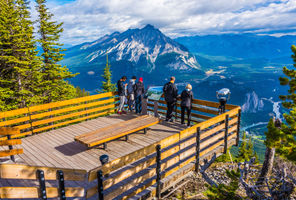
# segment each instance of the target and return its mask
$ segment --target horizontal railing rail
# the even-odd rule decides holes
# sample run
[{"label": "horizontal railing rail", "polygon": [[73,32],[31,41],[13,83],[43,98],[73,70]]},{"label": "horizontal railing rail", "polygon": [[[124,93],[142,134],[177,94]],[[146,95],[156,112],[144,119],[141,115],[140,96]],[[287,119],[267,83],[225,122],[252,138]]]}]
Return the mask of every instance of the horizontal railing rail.
[{"label": "horizontal railing rail", "polygon": [[[193,99],[192,105],[191,116],[192,116],[191,121],[197,123],[210,119],[215,116],[219,115],[219,108],[220,104],[216,102],[207,101],[205,100]],[[162,96],[160,100],[159,101],[149,100],[148,98],[147,106],[147,110],[150,112],[154,113],[155,117],[160,115],[165,116],[166,114],[167,107],[166,106],[166,102]],[[174,112],[174,115],[176,119],[180,119],[181,117],[181,100],[177,98],[176,109]],[[235,108],[238,106],[227,104],[225,107],[227,111]],[[185,116],[185,119],[187,119],[187,116]]]},{"label": "horizontal railing rail", "polygon": [[[113,113],[118,102],[118,99],[115,92],[106,93],[89,96],[68,100],[56,102],[40,105],[9,111],[4,112],[0,112],[0,127],[4,126],[17,127],[22,133],[14,135],[10,138],[16,138],[37,133],[78,122],[108,114]],[[8,137],[2,137],[0,140],[4,140]]]},{"label": "horizontal railing rail", "polygon": [[[18,185],[23,185],[18,187],[12,186],[3,186],[3,181],[0,190],[0,199],[16,199],[37,198],[41,199],[54,198],[65,199],[68,197],[76,197],[81,199],[85,197],[85,190],[84,188],[87,172],[86,170],[69,169],[57,168],[46,167],[32,166],[17,164],[0,164],[0,178],[3,180],[8,178],[10,185],[13,181],[19,181]],[[69,181],[73,181],[82,183],[80,187],[69,187],[64,183]],[[52,181],[56,181],[56,183],[52,183]],[[49,183],[52,186],[48,187]]]}]

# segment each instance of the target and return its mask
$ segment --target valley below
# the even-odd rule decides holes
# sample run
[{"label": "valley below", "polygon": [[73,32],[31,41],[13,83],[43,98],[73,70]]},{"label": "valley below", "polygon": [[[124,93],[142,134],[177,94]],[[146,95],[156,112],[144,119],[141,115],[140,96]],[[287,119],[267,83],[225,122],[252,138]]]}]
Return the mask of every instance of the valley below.
[{"label": "valley below", "polygon": [[106,55],[108,55],[112,73],[112,80],[115,84],[123,74],[129,78],[134,75],[138,77],[143,77],[145,86],[162,86],[168,81],[170,76],[176,76],[176,84],[180,93],[188,82],[193,85],[194,98],[212,101],[218,101],[216,97],[216,91],[225,88],[231,89],[231,97],[228,103],[242,106],[242,129],[258,141],[261,149],[267,124],[270,118],[275,117],[283,120],[283,113],[288,111],[281,106],[279,95],[287,94],[287,87],[281,86],[278,78],[284,75],[282,71],[283,66],[292,67],[292,61],[290,54],[290,46],[296,42],[296,37],[288,36],[279,38],[270,36],[244,35],[199,36],[171,39],[162,34],[159,30],[150,25],[140,29],[130,29],[122,33],[117,32],[103,37],[94,42],[86,43],[73,47],[66,51],[65,59],[61,63],[66,66],[74,73],[80,73],[69,81],[75,85],[87,90],[94,95],[101,86],[103,70],[106,64]]}]

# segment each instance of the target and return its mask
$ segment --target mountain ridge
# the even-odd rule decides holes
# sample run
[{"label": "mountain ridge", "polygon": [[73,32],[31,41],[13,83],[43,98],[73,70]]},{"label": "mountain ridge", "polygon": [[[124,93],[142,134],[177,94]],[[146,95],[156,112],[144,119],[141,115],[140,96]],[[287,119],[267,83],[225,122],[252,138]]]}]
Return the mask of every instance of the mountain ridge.
[{"label": "mountain ridge", "polygon": [[170,38],[164,35],[160,30],[149,24],[141,29],[129,29],[121,33],[119,32],[115,32],[109,35],[106,35],[92,42],[83,43],[70,48],[66,53],[66,59],[76,56],[80,54],[85,54],[82,61],[85,63],[90,63],[95,62],[103,58],[108,54],[111,62],[119,62],[124,61],[128,62],[135,68],[139,68],[138,70],[150,73],[156,69],[156,65],[160,63],[170,71],[179,70],[187,70],[185,71],[199,70],[200,66],[194,55],[189,52],[187,48]]}]

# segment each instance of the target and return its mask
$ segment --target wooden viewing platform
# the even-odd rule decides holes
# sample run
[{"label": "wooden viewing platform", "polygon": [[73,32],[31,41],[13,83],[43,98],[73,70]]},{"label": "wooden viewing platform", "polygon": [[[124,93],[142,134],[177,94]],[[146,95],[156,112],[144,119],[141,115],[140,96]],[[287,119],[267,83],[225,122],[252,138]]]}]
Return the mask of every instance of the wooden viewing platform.
[{"label": "wooden viewing platform", "polygon": [[[23,149],[23,153],[15,156],[15,163],[8,157],[0,157],[0,199],[43,199],[45,192],[47,198],[55,198],[60,197],[80,199],[113,199],[140,198],[159,195],[174,182],[188,172],[194,170],[198,171],[198,167],[202,158],[207,158],[214,154],[226,153],[227,148],[238,143],[240,115],[240,107],[232,105],[226,105],[226,113],[218,115],[218,103],[194,99],[192,116],[194,124],[189,128],[183,125],[178,121],[174,123],[162,121],[149,127],[146,134],[141,130],[131,134],[127,141],[123,138],[109,142],[106,150],[96,147],[90,149],[78,142],[74,141],[74,137],[138,117],[140,116],[132,113],[124,115],[113,114],[118,101],[115,93],[105,93],[96,95],[4,112],[0,112],[0,127],[15,127],[20,129],[20,134],[12,135],[11,138],[21,138],[21,144],[16,144],[15,148]],[[165,101],[161,100],[157,102],[151,101],[144,103],[148,114],[160,117],[166,113]],[[109,162],[101,167],[100,155],[109,155]],[[65,177],[63,183],[59,182],[61,170]],[[180,114],[179,108],[175,115],[179,120]],[[6,141],[7,137],[3,136],[0,141]],[[0,150],[8,150],[3,145]],[[44,175],[45,182],[40,181]]]}]

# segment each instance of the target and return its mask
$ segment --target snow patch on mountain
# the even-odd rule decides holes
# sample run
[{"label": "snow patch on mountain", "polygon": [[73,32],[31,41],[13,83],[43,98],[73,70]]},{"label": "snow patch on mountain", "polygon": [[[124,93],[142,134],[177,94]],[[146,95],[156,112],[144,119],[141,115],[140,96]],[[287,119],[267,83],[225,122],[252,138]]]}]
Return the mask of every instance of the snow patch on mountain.
[{"label": "snow patch on mountain", "polygon": [[86,58],[89,63],[108,54],[111,61],[113,60],[117,61],[124,60],[131,62],[135,64],[141,63],[142,66],[145,60],[147,64],[152,70],[155,68],[155,64],[160,56],[164,56],[170,54],[175,54],[167,62],[167,67],[169,67],[173,70],[187,70],[200,69],[200,66],[194,56],[190,54],[188,50],[183,46],[163,34],[157,29],[150,25],[148,25],[141,29],[130,29],[122,33],[116,32],[110,35],[106,35],[99,39],[93,42],[84,45],[80,47],[80,50],[88,52],[90,51]]}]

